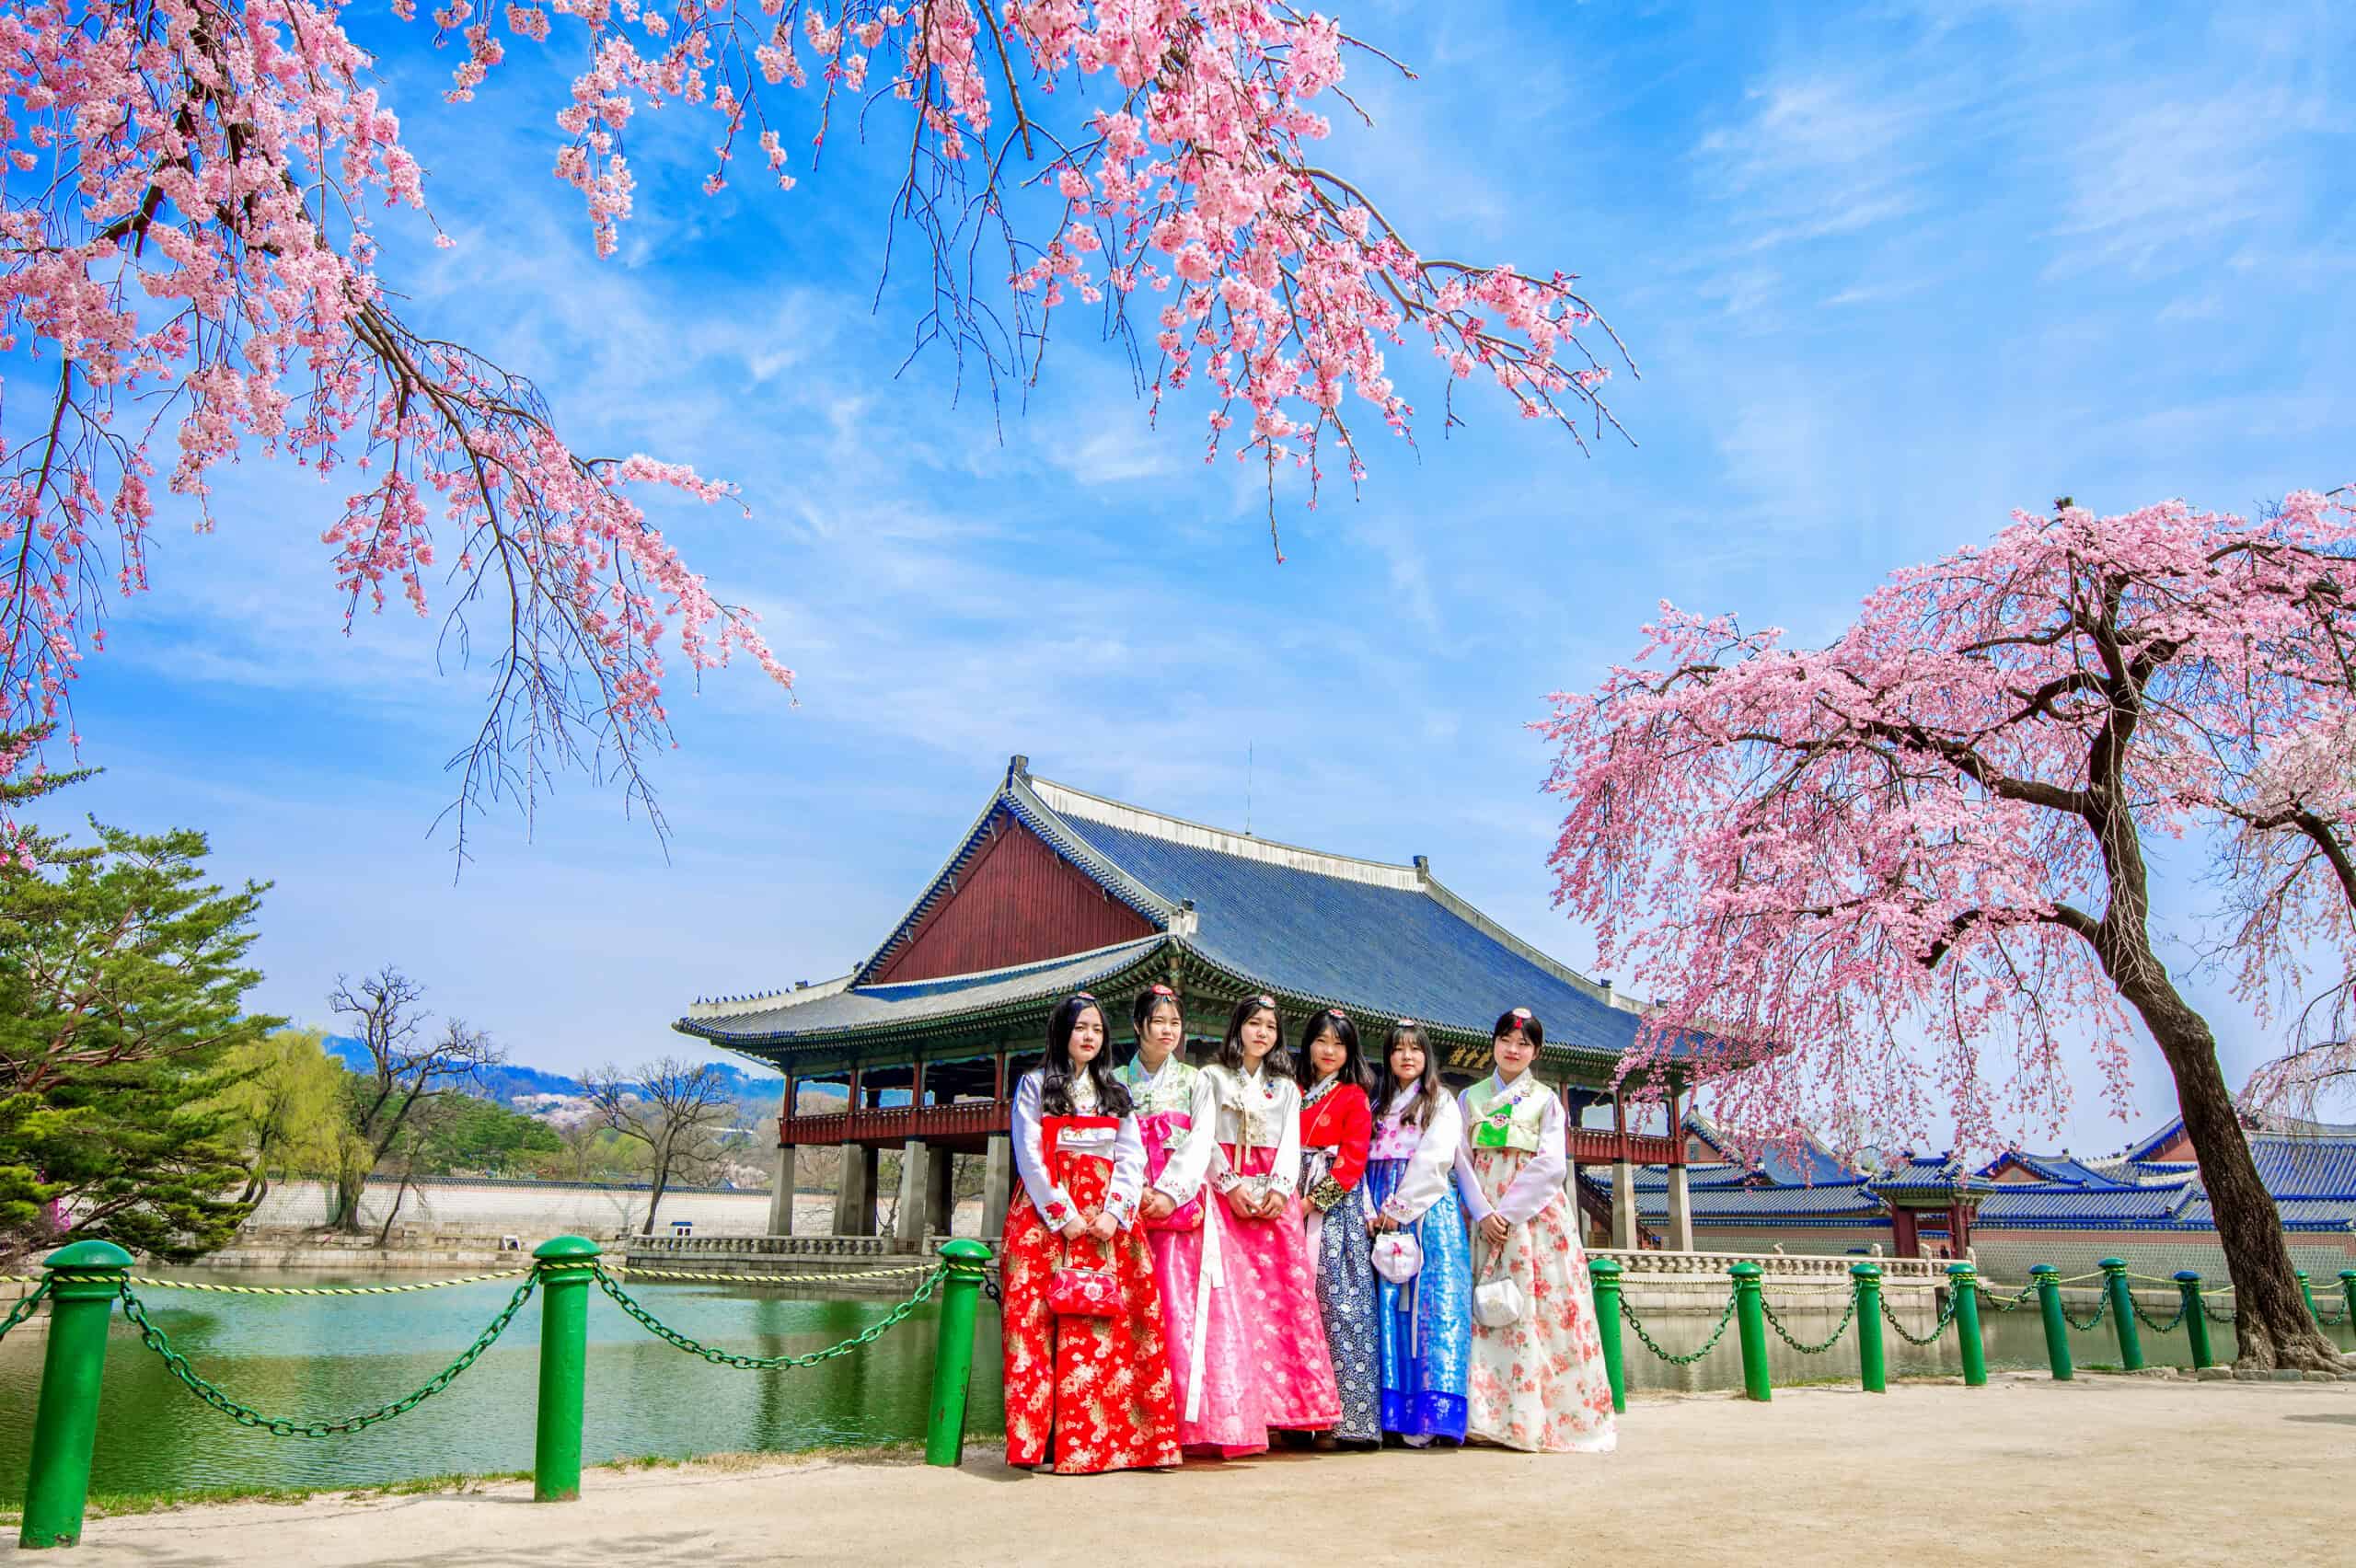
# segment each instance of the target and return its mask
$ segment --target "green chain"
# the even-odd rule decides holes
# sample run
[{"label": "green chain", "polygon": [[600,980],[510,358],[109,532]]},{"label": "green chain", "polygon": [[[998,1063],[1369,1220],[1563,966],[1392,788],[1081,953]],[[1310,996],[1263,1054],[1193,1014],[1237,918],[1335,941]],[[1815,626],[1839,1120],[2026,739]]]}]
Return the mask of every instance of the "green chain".
[{"label": "green chain", "polygon": [[2237,1311],[2233,1309],[2220,1310],[2210,1306],[2204,1299],[2201,1304],[2202,1314],[2212,1323],[2228,1326],[2236,1325],[2238,1319]]},{"label": "green chain", "polygon": [[2091,1332],[2101,1324],[2108,1309],[2109,1297],[2106,1292],[2099,1297],[2093,1315],[2083,1322],[2071,1315],[2065,1303],[2062,1307],[2062,1313],[2068,1327],[2080,1332]]},{"label": "green chain", "polygon": [[2142,1308],[2140,1303],[2135,1302],[2131,1295],[2130,1303],[2136,1318],[2142,1325],[2156,1333],[2165,1334],[2177,1328],[2186,1315],[2186,1307],[2180,1301],[2176,1314],[2165,1322],[2159,1320]]},{"label": "green chain", "polygon": [[2318,1310],[2312,1315],[2318,1325],[2326,1327],[2336,1327],[2349,1320],[2349,1309],[2343,1307],[2335,1313],[2327,1315]]},{"label": "green chain", "polygon": [[1853,1291],[1842,1319],[1830,1337],[1816,1344],[1804,1343],[1793,1336],[1782,1322],[1771,1302],[1761,1296],[1761,1302],[1767,1321],[1776,1333],[1795,1351],[1804,1355],[1817,1355],[1828,1352],[1843,1337],[1854,1317],[1856,1309],[1856,1297]]},{"label": "green chain", "polygon": [[1663,1362],[1675,1366],[1689,1366],[1700,1361],[1713,1350],[1722,1338],[1734,1316],[1737,1298],[1730,1293],[1725,1309],[1713,1332],[1699,1349],[1690,1354],[1680,1355],[1666,1352],[1651,1337],[1623,1295],[1621,1298],[1622,1316],[1647,1349]]},{"label": "green chain", "polygon": [[265,1430],[275,1435],[318,1437],[354,1433],[407,1412],[443,1389],[465,1371],[497,1340],[538,1285],[537,1273],[527,1275],[508,1302],[479,1336],[454,1362],[412,1393],[369,1412],[337,1422],[305,1422],[265,1415],[239,1402],[191,1369],[186,1358],[172,1347],[164,1332],[153,1324],[127,1282],[120,1291],[126,1319],[140,1330],[143,1343],[161,1357],[169,1372],[202,1401],[233,1418],[240,1425]]},{"label": "green chain", "polygon": [[2026,1306],[2036,1292],[2037,1286],[2033,1284],[2026,1286],[2010,1297],[2000,1297],[1983,1285],[1980,1287],[1982,1306],[2003,1313],[2016,1311]]},{"label": "green chain", "polygon": [[1895,1313],[1886,1297],[1880,1301],[1881,1313],[1888,1324],[1904,1340],[1918,1346],[1928,1346],[1939,1339],[1953,1321],[1959,1296],[1959,1292],[1950,1296],[1947,1305],[1943,1309],[1929,1334],[1918,1337],[1908,1331]]},{"label": "green chain", "polygon": [[5,1339],[7,1333],[30,1317],[50,1290],[52,1282],[44,1278],[34,1290],[19,1300],[4,1320],[0,1320],[0,1339]]},{"label": "green chain", "polygon": [[598,1286],[624,1311],[656,1336],[714,1365],[750,1370],[769,1370],[807,1367],[872,1343],[911,1313],[929,1297],[948,1269],[943,1265],[933,1268],[919,1283],[915,1292],[863,1332],[826,1349],[805,1355],[766,1357],[741,1355],[707,1346],[663,1323],[621,1288],[601,1267],[597,1272]]}]

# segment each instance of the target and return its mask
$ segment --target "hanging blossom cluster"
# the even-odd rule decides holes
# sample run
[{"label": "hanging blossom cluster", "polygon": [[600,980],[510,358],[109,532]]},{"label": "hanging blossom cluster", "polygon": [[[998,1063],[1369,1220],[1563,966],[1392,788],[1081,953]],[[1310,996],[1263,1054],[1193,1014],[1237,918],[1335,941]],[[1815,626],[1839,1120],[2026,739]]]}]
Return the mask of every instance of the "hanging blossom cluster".
[{"label": "hanging blossom cluster", "polygon": [[421,174],[333,3],[47,0],[0,15],[6,87],[0,175],[0,344],[32,364],[12,388],[11,444],[0,462],[0,779],[32,764],[31,737],[71,730],[71,685],[87,652],[103,649],[103,598],[144,590],[158,489],[181,498],[210,530],[214,475],[249,447],[350,479],[341,513],[319,533],[347,617],[396,598],[422,615],[435,571],[455,583],[453,611],[474,605],[502,630],[487,719],[465,759],[462,803],[576,760],[638,778],[637,748],[664,731],[664,648],[695,671],[748,654],[782,685],[791,682],[745,612],[721,604],[629,497],[648,484],[717,502],[728,490],[673,464],[582,457],[560,440],[533,386],[462,348],[419,334],[394,315],[376,272],[372,208],[424,205]]},{"label": "hanging blossom cluster", "polygon": [[[1,344],[32,363],[0,463],[0,778],[39,764],[31,736],[72,732],[70,692],[110,594],[142,591],[159,486],[210,527],[216,470],[252,450],[350,478],[342,512],[321,534],[347,610],[443,606],[463,645],[468,615],[499,627],[493,698],[463,765],[462,808],[569,765],[620,772],[641,794],[640,750],[664,736],[665,657],[697,673],[743,654],[791,685],[748,613],[720,602],[630,499],[645,484],[714,502],[730,491],[675,464],[584,457],[561,437],[531,382],[401,318],[378,275],[374,213],[424,205],[423,178],[339,0],[39,0],[0,14],[8,99],[0,116]],[[711,192],[749,144],[775,185],[791,190],[841,127],[884,144],[903,170],[891,227],[917,232],[930,299],[918,337],[1025,390],[1036,376],[1056,310],[1090,304],[1132,349],[1151,401],[1205,387],[1210,443],[1268,465],[1272,536],[1278,465],[1306,467],[1313,503],[1322,444],[1338,439],[1361,477],[1348,398],[1404,436],[1414,416],[1384,354],[1412,342],[1438,356],[1445,383],[1489,377],[1529,416],[1600,432],[1607,367],[1580,342],[1598,320],[1568,276],[1425,257],[1346,179],[1311,161],[1353,52],[1388,59],[1284,0],[849,0],[831,6],[797,0],[447,0],[421,21],[410,0],[392,8],[461,54],[443,98],[459,105],[487,87],[514,42],[579,48],[584,63],[556,119],[555,176],[581,191],[598,248],[609,253],[636,198],[627,133],[641,110],[684,105],[713,115]],[[1130,299],[1152,299],[1151,352],[1131,327]]]},{"label": "hanging blossom cluster", "polygon": [[[1327,18],[1275,0],[917,0],[895,4],[758,0],[758,13],[733,5],[557,0],[506,9],[509,30],[540,39],[553,16],[583,24],[594,64],[574,81],[557,172],[583,192],[600,248],[611,249],[635,194],[623,138],[640,109],[674,102],[710,108],[721,121],[708,190],[717,190],[747,137],[778,186],[795,185],[793,150],[766,101],[771,89],[808,89],[814,99],[812,161],[841,115],[893,101],[909,106],[895,217],[919,231],[936,305],[921,330],[1026,386],[1036,374],[1054,311],[1074,304],[1101,307],[1107,329],[1135,346],[1152,409],[1193,386],[1208,398],[1207,458],[1224,448],[1268,466],[1272,537],[1278,466],[1306,470],[1313,507],[1327,439],[1340,443],[1353,486],[1366,475],[1348,399],[1407,437],[1415,412],[1386,363],[1389,349],[1418,344],[1437,359],[1452,423],[1455,383],[1482,377],[1499,386],[1525,418],[1553,421],[1578,441],[1616,424],[1600,396],[1611,366],[1581,341],[1589,328],[1623,363],[1625,352],[1566,274],[1423,256],[1354,183],[1311,157],[1331,127],[1321,104],[1356,106],[1344,85],[1347,53],[1384,57]],[[503,43],[465,0],[454,0],[436,20],[468,46],[452,96],[468,95],[503,57]],[[993,304],[982,253],[1002,259],[1012,297]],[[1151,306],[1149,322],[1133,321],[1131,301]],[[1086,98],[1059,118],[1045,108]]]},{"label": "hanging blossom cluster", "polygon": [[1549,787],[1567,806],[1553,864],[1559,903],[1597,928],[1604,963],[1659,998],[1635,1071],[1655,1072],[1669,1050],[1695,1053],[1727,1119],[1752,1137],[1782,1137],[1805,1120],[1854,1147],[1952,1115],[1959,1147],[2003,1147],[2032,1126],[2050,1132],[2067,1108],[2066,1051],[2091,1050],[2116,1106],[2125,1108],[2129,997],[2169,995],[2153,955],[2144,843],[2202,829],[2246,907],[2226,942],[2251,986],[2282,974],[2317,937],[2347,957],[2356,883],[2336,876],[2326,843],[2347,847],[2356,822],[2346,742],[2356,731],[2356,527],[2346,509],[2303,491],[2258,523],[2170,503],[2106,517],[2063,503],[2049,517],[2023,513],[1989,545],[1893,575],[1836,641],[1815,651],[1664,605],[1636,663],[1616,668],[1595,692],[1558,694],[1541,730],[1559,749]]}]

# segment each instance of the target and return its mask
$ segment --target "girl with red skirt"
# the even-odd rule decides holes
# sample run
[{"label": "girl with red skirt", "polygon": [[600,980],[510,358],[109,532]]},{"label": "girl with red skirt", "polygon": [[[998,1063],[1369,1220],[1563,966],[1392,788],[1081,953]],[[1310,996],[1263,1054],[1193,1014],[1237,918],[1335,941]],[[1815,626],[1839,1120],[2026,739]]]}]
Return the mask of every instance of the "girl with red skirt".
[{"label": "girl with red skirt", "polygon": [[1151,1253],[1134,1223],[1144,1181],[1145,1149],[1129,1098],[1110,1066],[1104,1010],[1091,995],[1080,992],[1051,1014],[1043,1065],[1021,1078],[1012,1106],[1012,1153],[1021,1180],[1006,1219],[1001,1268],[1005,1406],[1009,1463],[1073,1474],[1179,1464],[1173,1384]]}]

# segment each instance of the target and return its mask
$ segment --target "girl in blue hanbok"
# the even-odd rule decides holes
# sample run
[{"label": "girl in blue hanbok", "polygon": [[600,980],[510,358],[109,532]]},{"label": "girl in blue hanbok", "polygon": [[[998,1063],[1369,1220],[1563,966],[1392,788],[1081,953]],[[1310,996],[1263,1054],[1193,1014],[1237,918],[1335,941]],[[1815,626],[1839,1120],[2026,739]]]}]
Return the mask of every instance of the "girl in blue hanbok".
[{"label": "girl in blue hanbok", "polygon": [[1381,1429],[1418,1447],[1437,1438],[1456,1445],[1466,1437],[1471,1279],[1466,1223],[1452,1177],[1462,1136],[1460,1106],[1442,1086],[1437,1058],[1419,1026],[1402,1019],[1389,1031],[1376,1097],[1380,1106],[1364,1186],[1378,1259],[1376,1287]]}]

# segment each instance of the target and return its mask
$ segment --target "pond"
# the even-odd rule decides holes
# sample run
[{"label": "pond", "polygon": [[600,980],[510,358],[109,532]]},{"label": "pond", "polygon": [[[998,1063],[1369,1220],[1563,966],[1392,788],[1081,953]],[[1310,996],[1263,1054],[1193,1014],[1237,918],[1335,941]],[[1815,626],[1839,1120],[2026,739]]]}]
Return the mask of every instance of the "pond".
[{"label": "pond", "polygon": [[[532,1462],[539,1304],[530,1302],[494,1346],[447,1389],[406,1414],[355,1435],[310,1440],[245,1429],[191,1396],[118,1317],[109,1352],[92,1481],[97,1493],[177,1493],[198,1489],[378,1485],[436,1475],[526,1470]],[[930,1302],[868,1348],[803,1369],[753,1373],[709,1365],[659,1342],[594,1290],[590,1297],[585,1461],[921,1441],[939,1309]],[[245,1403],[272,1414],[332,1420],[375,1407],[421,1386],[463,1351],[508,1298],[513,1281],[387,1296],[338,1298],[217,1296],[149,1287],[140,1293],[154,1320],[197,1370]],[[807,1354],[859,1333],[891,1309],[889,1298],[830,1297],[751,1286],[641,1284],[636,1293],[664,1321],[708,1344],[751,1355]],[[20,1502],[42,1341],[22,1333],[0,1345],[0,1505]],[[1738,1337],[1731,1327],[1717,1348],[1691,1367],[1665,1366],[1626,1333],[1625,1364],[1633,1390],[1730,1389],[1741,1383]],[[997,1315],[983,1300],[971,1394],[969,1434],[987,1443],[1002,1429]],[[2047,1363],[2035,1303],[1985,1320],[1991,1366],[2040,1368]],[[1804,1357],[1770,1334],[1777,1385],[1856,1376],[1854,1332],[1827,1354]],[[1840,1322],[1840,1297],[1768,1290],[1794,1338],[1819,1342]],[[1923,1349],[1891,1333],[1885,1334],[1891,1376],[1958,1374],[1954,1335]],[[1646,1325],[1665,1350],[1681,1354],[1703,1343],[1717,1316],[1716,1312],[1659,1312]],[[406,1275],[344,1277],[185,1271],[179,1277],[242,1286],[406,1283]],[[2116,1364],[2116,1343],[2109,1323],[2072,1337],[2080,1365]],[[2189,1364],[2185,1333],[2142,1335],[2152,1363]],[[2231,1356],[2232,1330],[2212,1328],[2215,1353]],[[2073,1299],[2081,1319],[2094,1308],[2091,1296]],[[2329,1332],[2344,1347],[2354,1343],[2344,1327]]]}]

